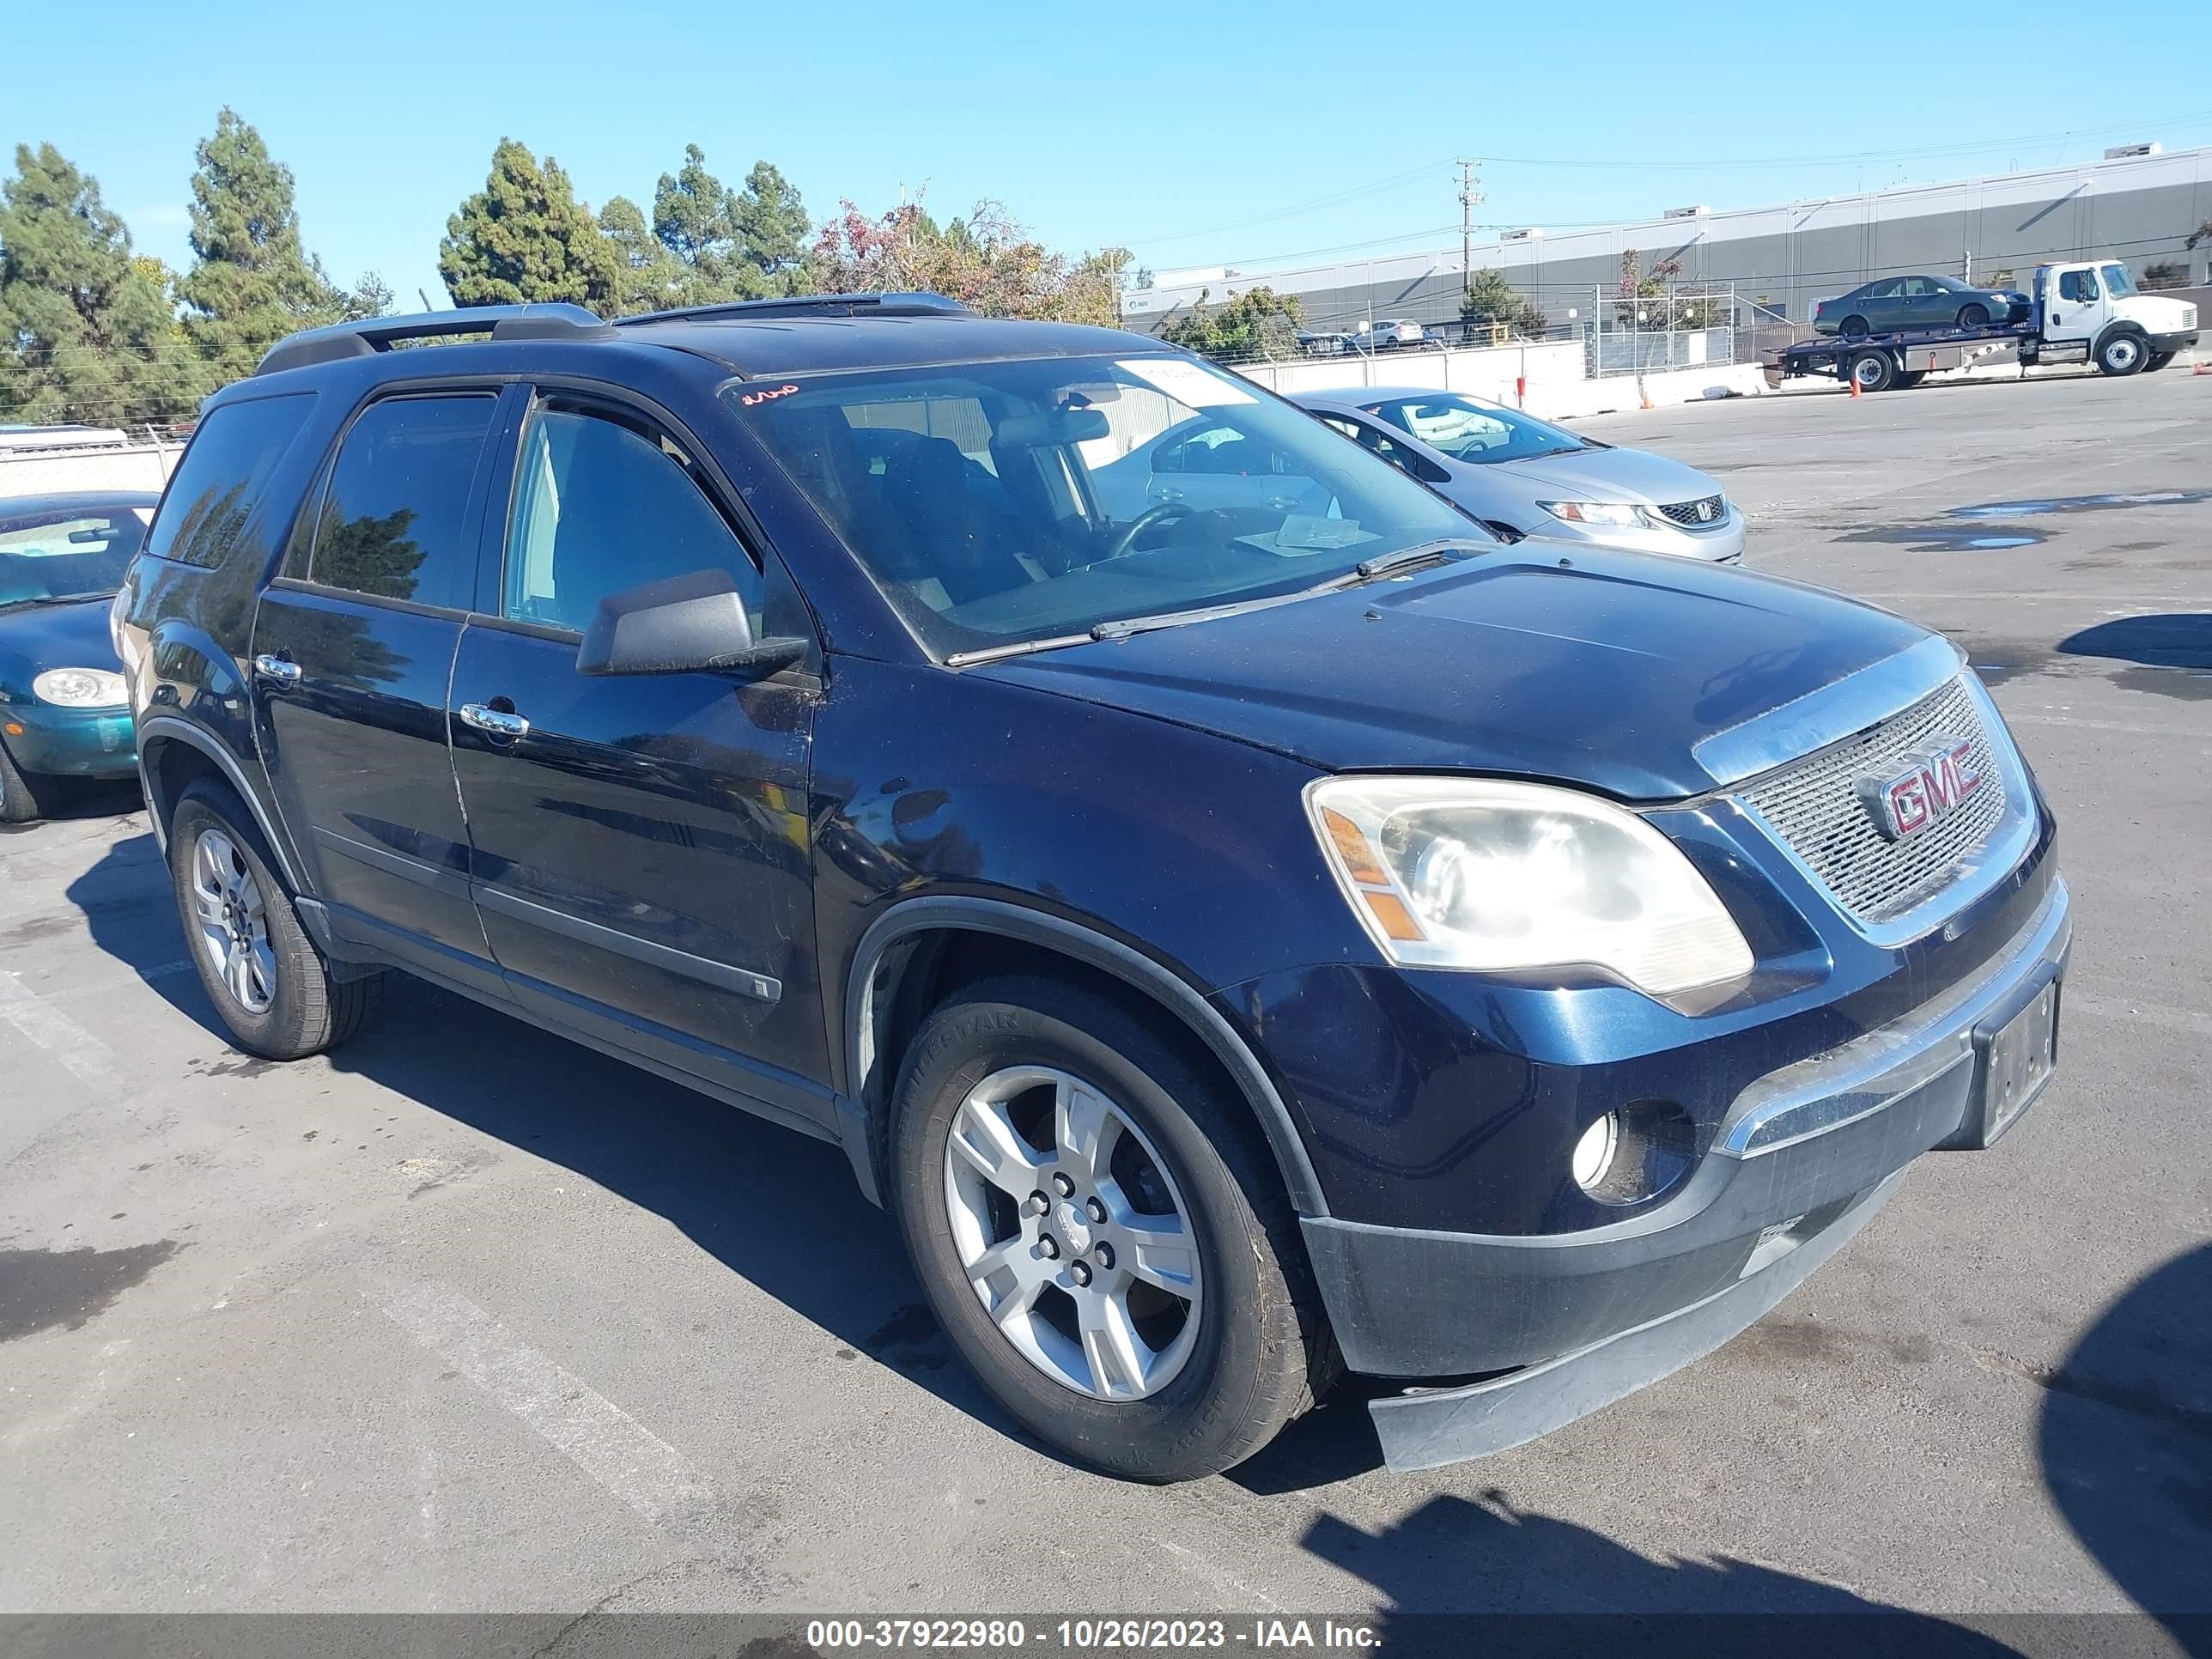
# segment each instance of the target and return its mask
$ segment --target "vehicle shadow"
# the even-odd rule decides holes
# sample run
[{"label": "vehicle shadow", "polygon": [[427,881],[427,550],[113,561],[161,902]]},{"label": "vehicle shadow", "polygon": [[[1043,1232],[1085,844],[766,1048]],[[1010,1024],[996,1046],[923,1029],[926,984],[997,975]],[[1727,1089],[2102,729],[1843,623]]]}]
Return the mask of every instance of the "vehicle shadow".
[{"label": "vehicle shadow", "polygon": [[[968,1376],[927,1306],[891,1218],[860,1197],[844,1152],[395,971],[378,1015],[358,1038],[327,1056],[333,1070],[365,1078],[454,1121],[561,1165],[669,1221],[714,1259],[819,1327],[847,1358],[867,1355],[999,1431],[1034,1445]],[[144,834],[121,842],[68,889],[98,946],[137,969],[172,1006],[228,1048],[228,1036],[188,960],[165,869]],[[233,1075],[278,1081],[285,1068],[240,1055]]]},{"label": "vehicle shadow", "polygon": [[2020,1651],[2008,1642],[1960,1623],[1869,1600],[1848,1589],[1741,1559],[1651,1559],[1579,1522],[1518,1510],[1504,1492],[1491,1489],[1475,1501],[1450,1493],[1433,1497],[1389,1528],[1373,1533],[1330,1514],[1317,1518],[1301,1541],[1310,1552],[1364,1581],[1388,1599],[1387,1609],[1369,1623],[1382,1651],[1425,1659],[1618,1653],[1694,1654],[1700,1659],[1771,1659],[1771,1656],[1970,1656],[1989,1659]]},{"label": "vehicle shadow", "polygon": [[2212,1243],[2179,1255],[2139,1279],[2109,1305],[2053,1371],[2027,1370],[2046,1392],[2040,1423],[2040,1457],[2052,1501],[2081,1542],[2121,1589],[2166,1627],[2185,1653],[2212,1653]]}]

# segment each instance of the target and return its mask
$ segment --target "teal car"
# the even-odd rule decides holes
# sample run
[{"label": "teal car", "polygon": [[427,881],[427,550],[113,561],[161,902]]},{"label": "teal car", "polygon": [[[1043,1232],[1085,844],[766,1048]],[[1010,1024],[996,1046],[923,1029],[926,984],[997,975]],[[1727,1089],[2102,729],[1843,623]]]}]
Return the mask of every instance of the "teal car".
[{"label": "teal car", "polygon": [[57,800],[61,779],[121,779],[136,774],[135,740],[124,682],[108,628],[108,608],[131,558],[138,550],[159,498],[152,493],[110,491],[0,499],[0,823],[23,823],[47,815]]}]

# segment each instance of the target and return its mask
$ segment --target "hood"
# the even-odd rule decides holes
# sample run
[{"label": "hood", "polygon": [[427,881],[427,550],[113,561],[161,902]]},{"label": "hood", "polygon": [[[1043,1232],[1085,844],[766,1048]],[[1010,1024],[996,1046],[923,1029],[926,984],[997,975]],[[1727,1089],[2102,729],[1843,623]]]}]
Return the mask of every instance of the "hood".
[{"label": "hood", "polygon": [[116,670],[119,667],[106,623],[112,596],[103,596],[48,605],[26,606],[0,610],[0,692],[25,700],[30,696],[30,681],[41,672],[58,667],[82,667]]},{"label": "hood", "polygon": [[2197,325],[2197,307],[2193,303],[2154,294],[2138,294],[2117,303],[2118,314],[2137,322],[2151,332],[2175,332]]},{"label": "hood", "polygon": [[1652,453],[1626,447],[1583,450],[1479,466],[1476,471],[1509,475],[1540,499],[1636,502],[1656,505],[1684,501],[1722,493],[1721,486],[1711,477],[1681,463]]},{"label": "hood", "polygon": [[1004,660],[964,672],[1203,729],[1298,758],[1324,770],[1463,770],[1569,782],[1632,801],[1698,795],[1735,777],[1704,743],[1932,639],[1924,630],[1893,616],[1808,586],[1659,556],[1576,550],[1571,560],[1515,548],[1430,572],[1216,620]]}]

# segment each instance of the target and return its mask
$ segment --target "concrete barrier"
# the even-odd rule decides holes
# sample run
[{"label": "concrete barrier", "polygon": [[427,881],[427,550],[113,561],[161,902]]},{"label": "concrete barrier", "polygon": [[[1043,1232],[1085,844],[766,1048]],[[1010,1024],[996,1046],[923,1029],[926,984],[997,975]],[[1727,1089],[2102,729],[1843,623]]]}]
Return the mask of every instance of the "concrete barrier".
[{"label": "concrete barrier", "polygon": [[1287,397],[1316,392],[1351,392],[1370,386],[1418,386],[1458,392],[1553,419],[1638,408],[1646,401],[1657,407],[1722,397],[1762,395],[1769,389],[1759,364],[1727,364],[1593,378],[1586,375],[1583,347],[1577,341],[1463,349],[1395,349],[1371,356],[1360,355],[1239,366],[1238,374]]},{"label": "concrete barrier", "polygon": [[161,491],[182,453],[182,443],[148,443],[0,451],[0,502],[25,496],[80,490]]}]

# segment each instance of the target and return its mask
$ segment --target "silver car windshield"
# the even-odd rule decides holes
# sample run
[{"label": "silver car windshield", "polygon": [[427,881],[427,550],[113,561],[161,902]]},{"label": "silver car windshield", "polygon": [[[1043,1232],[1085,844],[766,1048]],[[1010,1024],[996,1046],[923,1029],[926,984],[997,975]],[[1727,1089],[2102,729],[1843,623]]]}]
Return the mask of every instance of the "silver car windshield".
[{"label": "silver car windshield", "polygon": [[1441,392],[1387,400],[1365,406],[1372,413],[1457,461],[1479,464],[1530,459],[1596,447],[1577,434],[1521,412],[1480,404],[1458,394]]},{"label": "silver car windshield", "polygon": [[1306,414],[1194,357],[1135,353],[1125,357],[1056,357],[799,377],[775,385],[735,384],[724,398],[772,453],[933,653],[942,658],[1085,633],[1105,623],[1296,593],[1413,546],[1488,538],[1456,508]]}]

